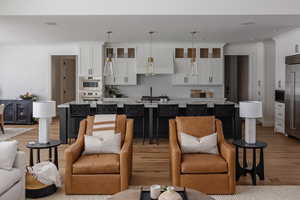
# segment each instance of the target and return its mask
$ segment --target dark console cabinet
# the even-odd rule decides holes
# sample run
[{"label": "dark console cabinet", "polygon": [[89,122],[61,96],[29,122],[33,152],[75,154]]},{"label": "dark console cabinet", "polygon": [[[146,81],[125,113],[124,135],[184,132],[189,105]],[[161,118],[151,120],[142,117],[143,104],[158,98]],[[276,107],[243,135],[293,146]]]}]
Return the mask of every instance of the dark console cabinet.
[{"label": "dark console cabinet", "polygon": [[31,124],[33,123],[32,114],[32,100],[0,100],[0,104],[4,104],[5,106],[4,115],[4,119],[6,124]]}]

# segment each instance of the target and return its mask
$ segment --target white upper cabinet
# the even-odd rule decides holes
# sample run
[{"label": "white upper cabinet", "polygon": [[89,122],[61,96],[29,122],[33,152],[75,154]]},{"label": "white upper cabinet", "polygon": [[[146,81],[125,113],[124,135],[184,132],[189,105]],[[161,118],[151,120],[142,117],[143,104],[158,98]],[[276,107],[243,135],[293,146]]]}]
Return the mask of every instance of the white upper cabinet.
[{"label": "white upper cabinet", "polygon": [[196,56],[196,69],[193,70],[194,73],[192,75],[192,69],[190,65],[191,59],[192,49],[186,48],[175,48],[174,59],[175,73],[173,76],[173,85],[224,85],[224,66],[223,61],[222,48],[196,48],[195,52]]},{"label": "white upper cabinet", "polygon": [[[157,74],[173,74],[174,72],[173,51],[173,49],[168,47],[159,47],[153,46],[152,49],[152,56],[154,59],[154,73]],[[146,74],[147,72],[146,63],[147,65],[147,60],[150,55],[150,49],[149,45],[143,45],[138,48],[137,57],[137,73],[140,74]]]},{"label": "white upper cabinet", "polygon": [[105,48],[106,55],[108,50],[108,48],[111,52],[113,63],[113,68],[115,76],[108,76],[104,78],[105,80],[105,84],[108,85],[136,85],[137,83],[137,77],[136,56],[136,48],[134,47],[119,47],[113,46],[115,47],[109,47]]},{"label": "white upper cabinet", "polygon": [[80,45],[80,57],[79,72],[79,76],[94,76],[101,77],[102,75],[102,65],[103,61],[102,50],[102,45],[98,43],[85,43]]}]

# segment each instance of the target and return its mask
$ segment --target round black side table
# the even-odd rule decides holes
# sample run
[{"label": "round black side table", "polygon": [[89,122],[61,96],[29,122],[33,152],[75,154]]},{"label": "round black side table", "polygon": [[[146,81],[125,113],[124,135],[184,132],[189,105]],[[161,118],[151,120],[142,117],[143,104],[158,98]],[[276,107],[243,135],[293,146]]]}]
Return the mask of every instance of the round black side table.
[{"label": "round black side table", "polygon": [[[33,143],[29,143],[25,146],[30,149],[30,166],[33,166],[33,150],[36,149],[37,151],[37,158],[36,163],[39,163],[40,161],[40,150],[43,149],[48,149],[49,151],[49,161],[53,162],[56,166],[58,170],[58,151],[57,147],[60,145],[60,141],[56,140],[50,140],[49,143],[45,144],[41,144],[37,142]],[[52,157],[52,148],[54,148],[54,160]]]},{"label": "round black side table", "polygon": [[[258,175],[260,179],[260,180],[264,180],[264,154],[263,150],[268,145],[264,142],[257,141],[255,144],[249,144],[247,143],[243,140],[237,140],[233,141],[233,143],[236,147],[236,180],[238,181],[241,175],[245,176],[248,173],[250,173],[252,178],[252,184],[256,186],[256,175]],[[247,149],[252,149],[253,151],[253,155],[252,168],[249,168],[248,165],[247,161],[246,152]],[[239,162],[239,148],[243,148],[243,166],[242,168]],[[260,157],[258,165],[256,165],[256,150],[260,148]]]}]

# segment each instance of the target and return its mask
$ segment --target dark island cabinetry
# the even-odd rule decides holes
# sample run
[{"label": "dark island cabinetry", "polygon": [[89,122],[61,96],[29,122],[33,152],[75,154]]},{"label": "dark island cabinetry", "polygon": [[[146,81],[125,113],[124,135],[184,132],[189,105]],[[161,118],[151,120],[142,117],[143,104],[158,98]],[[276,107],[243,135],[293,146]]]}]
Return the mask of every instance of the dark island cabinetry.
[{"label": "dark island cabinetry", "polygon": [[32,100],[6,100],[0,99],[0,104],[5,104],[4,115],[5,124],[31,124],[33,123],[32,112]]}]

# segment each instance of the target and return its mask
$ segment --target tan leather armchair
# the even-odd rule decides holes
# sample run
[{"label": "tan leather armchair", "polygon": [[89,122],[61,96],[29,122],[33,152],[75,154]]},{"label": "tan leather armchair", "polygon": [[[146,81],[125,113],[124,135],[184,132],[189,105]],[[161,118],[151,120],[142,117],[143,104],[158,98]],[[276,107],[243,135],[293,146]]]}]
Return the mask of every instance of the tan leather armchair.
[{"label": "tan leather armchair", "polygon": [[104,154],[82,155],[84,148],[84,135],[89,134],[92,129],[94,118],[90,117],[80,122],[79,134],[76,142],[66,149],[64,153],[65,159],[65,172],[64,176],[65,184],[65,194],[113,194],[119,192],[128,188],[132,170],[132,155],[133,133],[133,119],[127,119],[125,115],[118,115],[117,118],[116,128],[117,132],[121,132],[122,138],[122,145],[120,154]]},{"label": "tan leather armchair", "polygon": [[[235,148],[224,139],[221,121],[216,119],[212,116],[206,116],[204,117],[177,117],[176,119],[169,120],[169,124],[170,160],[170,164],[172,184],[175,186],[187,187],[195,189],[208,194],[231,194],[235,193]],[[202,137],[217,132],[218,138],[218,146],[220,154],[219,155],[205,154],[182,154],[180,147],[180,133],[182,132],[195,136]]]}]

